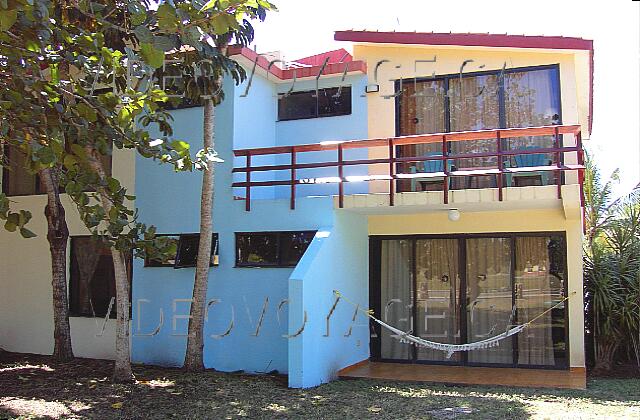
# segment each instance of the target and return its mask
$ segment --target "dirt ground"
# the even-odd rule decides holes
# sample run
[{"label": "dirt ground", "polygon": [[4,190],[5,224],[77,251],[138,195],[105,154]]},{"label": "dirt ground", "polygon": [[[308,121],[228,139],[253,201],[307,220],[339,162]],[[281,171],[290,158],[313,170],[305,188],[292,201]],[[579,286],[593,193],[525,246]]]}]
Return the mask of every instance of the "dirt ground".
[{"label": "dirt ground", "polygon": [[49,357],[0,352],[0,418],[239,418],[383,418],[388,419],[411,418],[437,419],[568,418],[621,418],[640,419],[640,378],[625,379],[607,378],[589,380],[588,390],[550,390],[492,387],[465,387],[369,380],[341,380],[307,390],[287,389],[285,376],[235,374],[210,371],[198,374],[188,374],[178,369],[135,366],[136,383],[124,385],[110,383],[112,361],[77,359],[68,363],[55,363]]}]

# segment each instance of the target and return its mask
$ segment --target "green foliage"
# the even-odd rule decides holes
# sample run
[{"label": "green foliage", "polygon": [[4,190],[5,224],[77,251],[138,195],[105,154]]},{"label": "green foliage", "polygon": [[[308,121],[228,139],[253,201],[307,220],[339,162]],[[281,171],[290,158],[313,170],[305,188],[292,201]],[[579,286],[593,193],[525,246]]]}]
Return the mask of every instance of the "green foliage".
[{"label": "green foliage", "polygon": [[[133,149],[142,156],[172,165],[178,171],[201,169],[208,159],[215,161],[215,152],[192,154],[188,139],[174,139],[171,127],[172,118],[162,105],[168,101],[167,92],[160,82],[165,55],[180,59],[176,69],[184,74],[187,95],[194,100],[214,96],[218,102],[224,99],[218,77],[228,74],[238,83],[245,78],[244,70],[218,47],[232,40],[245,46],[253,37],[252,19],[263,19],[266,11],[275,7],[265,0],[214,1],[210,2],[177,0],[162,3],[156,10],[145,0],[115,0],[69,2],[60,0],[2,0],[0,5],[0,143],[25,152],[30,172],[52,167],[60,170],[60,185],[76,204],[83,221],[93,234],[122,250],[135,249],[139,256],[170,250],[170,245],[155,236],[155,229],[140,222],[132,202],[134,198],[116,178],[97,172],[91,164],[116,149]],[[26,238],[34,235],[24,227],[31,216],[27,212],[9,212],[7,197],[0,197],[0,215],[7,230],[20,232]],[[99,194],[108,196],[110,211],[105,210]],[[154,126],[162,135],[158,138],[150,138],[149,131]]]},{"label": "green foliage", "polygon": [[[591,321],[592,333],[594,337],[596,364],[608,370],[614,357],[621,352],[634,355],[640,366],[640,189],[636,188],[632,193],[615,201],[611,202],[612,180],[603,182],[592,158],[588,156],[585,174],[585,192],[587,241],[585,243],[585,281],[587,314]],[[617,179],[617,170],[613,175],[613,180]]]},{"label": "green foliage", "polygon": [[32,217],[31,213],[29,211],[21,210],[18,212],[12,212],[10,209],[10,201],[4,193],[0,193],[0,220],[4,221],[4,228],[11,232],[19,231],[20,234],[25,238],[31,238],[36,236],[35,234],[25,227],[25,226]]}]

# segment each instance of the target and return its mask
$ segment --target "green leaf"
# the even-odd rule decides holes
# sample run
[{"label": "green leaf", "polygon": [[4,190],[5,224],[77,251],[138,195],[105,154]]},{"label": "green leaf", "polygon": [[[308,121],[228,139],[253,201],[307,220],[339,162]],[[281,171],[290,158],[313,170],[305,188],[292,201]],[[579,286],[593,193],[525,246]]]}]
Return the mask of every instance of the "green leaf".
[{"label": "green leaf", "polygon": [[37,236],[37,235],[28,229],[24,228],[20,228],[20,233],[23,238],[32,238]]},{"label": "green leaf", "polygon": [[171,147],[180,153],[183,152],[187,152],[190,148],[190,144],[186,142],[178,140],[175,140],[171,142]]},{"label": "green leaf", "polygon": [[167,3],[163,3],[158,7],[157,14],[158,19],[157,19],[160,29],[166,31],[170,31],[176,28],[178,23],[177,16],[173,7]]},{"label": "green leaf", "polygon": [[155,48],[152,44],[148,43],[140,43],[140,54],[145,63],[154,68],[162,67],[164,60],[164,52]]},{"label": "green leaf", "polygon": [[10,29],[16,21],[17,17],[18,11],[14,9],[15,10],[0,10],[0,31],[6,31]]},{"label": "green leaf", "polygon": [[77,105],[78,114],[84,118],[91,122],[93,122],[97,121],[97,114],[95,110],[89,106],[82,102]]},{"label": "green leaf", "polygon": [[137,26],[134,30],[134,32],[136,36],[141,43],[151,43],[153,40],[153,35],[149,28],[145,26]]}]

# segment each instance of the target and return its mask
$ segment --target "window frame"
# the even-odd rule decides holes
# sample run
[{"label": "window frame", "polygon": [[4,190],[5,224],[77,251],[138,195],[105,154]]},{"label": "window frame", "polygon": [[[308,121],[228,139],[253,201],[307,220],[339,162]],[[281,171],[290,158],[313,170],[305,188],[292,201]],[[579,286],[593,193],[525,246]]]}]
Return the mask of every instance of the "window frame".
[{"label": "window frame", "polygon": [[[403,239],[413,242],[423,239],[457,239],[461,248],[458,261],[461,269],[460,278],[465,280],[460,284],[463,302],[466,298],[467,275],[466,266],[467,261],[466,240],[478,238],[501,238],[510,240],[510,277],[512,288],[512,301],[515,305],[516,293],[515,284],[517,263],[516,238],[539,237],[557,238],[561,240],[563,247],[562,257],[563,270],[559,272],[562,276],[563,284],[562,290],[564,302],[563,326],[564,330],[564,358],[554,365],[519,364],[518,360],[517,345],[517,333],[512,344],[514,351],[513,363],[476,363],[468,361],[466,352],[462,353],[463,357],[454,363],[448,361],[444,362],[434,361],[416,361],[415,355],[411,355],[406,363],[418,363],[428,365],[446,365],[488,367],[499,367],[533,369],[550,370],[567,370],[571,365],[571,347],[569,327],[570,305],[576,305],[569,300],[569,249],[566,231],[544,231],[514,232],[457,233],[445,234],[411,234],[405,235],[397,234],[369,235],[369,298],[370,306],[376,317],[380,318],[383,310],[380,300],[381,286],[380,279],[381,273],[380,262],[382,241]],[[375,331],[378,335],[372,338],[370,344],[371,357],[373,361],[388,362],[398,362],[398,359],[386,359],[381,357],[379,326]],[[466,335],[467,322],[465,314],[461,319],[461,335]],[[412,313],[412,317],[417,317],[417,302],[414,297]],[[414,273],[412,283],[416,278]]]},{"label": "window frame", "polygon": [[[33,194],[17,194],[9,192],[9,179],[11,175],[12,170],[9,170],[7,166],[3,165],[2,168],[2,181],[1,185],[2,191],[6,196],[11,197],[22,197],[38,195],[43,195],[47,193],[41,190],[41,182],[38,173],[34,174],[34,184]],[[11,159],[11,154],[12,148],[8,145],[4,145],[3,154],[7,159]],[[21,169],[26,171],[23,167]]]},{"label": "window frame", "polygon": [[[43,186],[38,173],[34,173],[34,180],[35,186],[33,194],[14,194],[9,191],[9,180],[12,172],[4,165],[2,167],[2,181],[0,186],[2,192],[9,197],[25,197],[30,196],[45,195],[46,191],[43,190]],[[105,170],[108,177],[113,177],[113,146],[111,146],[111,154],[109,155],[109,168],[105,167]],[[11,159],[11,148],[9,145],[5,145],[3,151],[4,156]],[[59,186],[59,193],[64,195],[65,191],[63,186]],[[84,192],[95,192],[95,190],[89,188]]]},{"label": "window frame", "polygon": [[[78,264],[74,256],[74,249],[72,245],[73,239],[80,238],[92,238],[92,235],[74,235],[69,237],[68,243],[69,255],[69,263],[68,272],[69,276],[68,281],[68,291],[69,317],[80,318],[103,318],[108,314],[86,314],[81,312],[75,306],[78,301],[77,291],[79,278],[74,280],[74,267]],[[131,305],[133,271],[133,253],[131,253],[125,260],[127,266],[129,286],[129,300]],[[109,319],[117,319],[117,299],[115,295],[114,303],[109,314]],[[129,314],[131,317],[131,306],[129,307]],[[114,289],[115,287],[115,274],[114,276]]]},{"label": "window frame", "polygon": [[[297,230],[293,231],[266,231],[244,232],[235,232],[235,268],[295,268],[299,260],[293,265],[283,263],[282,244],[283,237],[287,235],[306,233],[309,234],[313,234],[311,241],[317,232],[317,230]],[[240,253],[239,238],[243,236],[249,236],[251,235],[276,235],[276,262],[272,263],[244,263],[240,261]]]},{"label": "window frame", "polygon": [[[473,72],[463,73],[437,75],[433,77],[423,77],[407,79],[400,79],[395,81],[394,86],[395,92],[401,92],[401,88],[403,84],[408,83],[442,80],[444,85],[445,94],[444,101],[444,122],[445,132],[451,132],[451,108],[450,99],[448,95],[450,88],[450,81],[454,79],[483,76],[498,76],[497,81],[498,87],[499,125],[498,129],[503,129],[510,128],[506,126],[505,103],[506,99],[505,94],[504,77],[500,76],[505,74],[546,70],[556,70],[556,83],[558,87],[557,91],[559,124],[560,126],[563,120],[562,113],[562,92],[560,68],[560,63],[550,64],[532,66],[518,67],[494,70],[486,70]],[[395,97],[395,107],[396,113],[395,117],[396,137],[402,136],[401,115],[402,117],[402,92]]]},{"label": "window frame", "polygon": [[[180,251],[183,238],[186,239],[201,235],[198,233],[187,233],[173,234],[166,233],[162,234],[155,234],[159,237],[176,237],[178,240],[176,252],[175,261],[173,264],[169,263],[154,262],[154,260],[147,258],[144,259],[144,268],[172,268],[176,269],[187,268],[192,268],[196,266],[196,264],[190,265],[185,265],[179,264]],[[219,250],[220,246],[219,241],[219,233],[213,231],[212,236],[212,247],[211,252],[210,267],[215,267],[219,266]]]},{"label": "window frame", "polygon": [[295,91],[288,94],[284,93],[278,93],[277,112],[277,121],[292,121],[308,119],[322,118],[340,116],[351,115],[353,112],[353,104],[352,85],[343,85],[343,86],[319,88],[317,92],[331,90],[340,91],[342,95],[346,94],[343,92],[348,89],[349,102],[349,108],[348,112],[340,112],[320,115],[319,108],[319,94],[315,98],[315,114],[312,116],[307,116],[288,118],[281,118],[280,111],[282,100],[289,96],[292,96],[306,94],[310,94],[315,95],[316,89],[300,91]]}]

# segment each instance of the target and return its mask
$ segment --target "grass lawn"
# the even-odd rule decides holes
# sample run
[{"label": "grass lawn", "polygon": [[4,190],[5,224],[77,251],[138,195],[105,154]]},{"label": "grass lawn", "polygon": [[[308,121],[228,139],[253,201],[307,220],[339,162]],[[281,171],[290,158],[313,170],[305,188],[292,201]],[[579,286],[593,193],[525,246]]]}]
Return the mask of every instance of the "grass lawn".
[{"label": "grass lawn", "polygon": [[193,418],[378,418],[491,419],[514,418],[580,418],[640,419],[640,379],[591,379],[586,390],[557,390],[491,387],[464,387],[368,380],[343,380],[305,390],[287,389],[285,377],[271,375],[255,376],[208,371],[201,374],[186,374],[179,370],[136,366],[135,371],[137,382],[129,385],[116,385],[109,382],[111,362],[81,358],[66,364],[53,363],[48,357],[4,353],[0,358],[0,418]]}]

